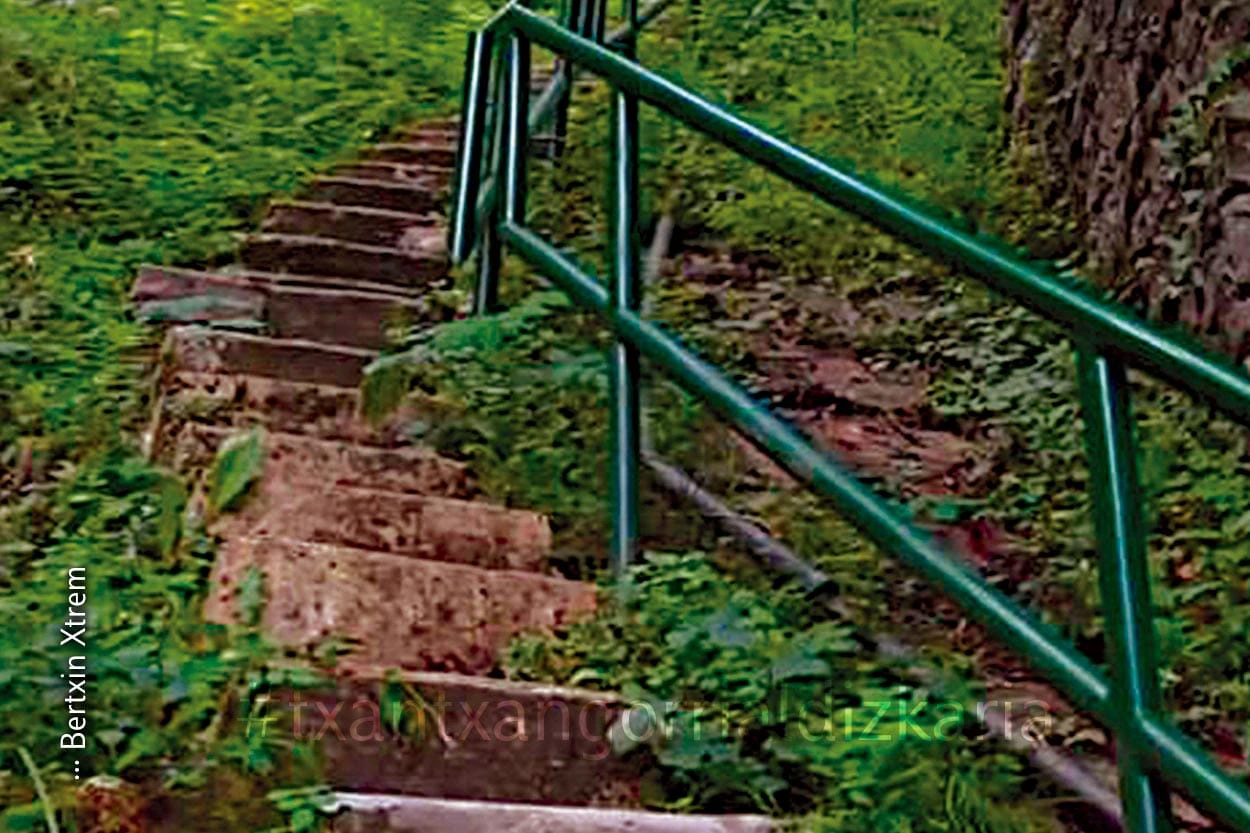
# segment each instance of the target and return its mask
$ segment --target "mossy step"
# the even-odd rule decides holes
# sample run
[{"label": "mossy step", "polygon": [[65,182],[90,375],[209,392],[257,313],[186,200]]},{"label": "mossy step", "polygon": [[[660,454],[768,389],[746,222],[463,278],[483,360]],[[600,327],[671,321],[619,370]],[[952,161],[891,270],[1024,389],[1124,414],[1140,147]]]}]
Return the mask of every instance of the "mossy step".
[{"label": "mossy step", "polygon": [[380,181],[422,186],[445,192],[450,186],[453,172],[451,168],[437,167],[391,161],[367,159],[335,168],[334,176],[363,179],[375,179]]},{"label": "mossy step", "polygon": [[169,368],[162,381],[163,391],[145,443],[153,455],[161,459],[172,458],[177,437],[186,425],[193,424],[233,430],[262,426],[271,431],[302,435],[325,440],[345,441],[383,448],[401,447],[408,444],[407,425],[425,410],[420,404],[406,405],[378,425],[371,424],[361,415],[359,391],[353,387],[295,382],[280,378],[224,373],[200,373]]},{"label": "mossy step", "polygon": [[[388,448],[365,445],[356,442],[329,440],[278,431],[266,432],[264,480],[286,483],[315,483],[325,488],[362,487],[395,493],[460,498],[471,497],[475,492],[464,464],[420,447]],[[188,422],[179,432],[174,449],[174,465],[183,472],[208,470],[223,442],[238,433],[237,429]]]},{"label": "mossy step", "polygon": [[370,281],[328,276],[273,272],[245,269],[235,264],[211,272],[185,268],[143,264],[140,269],[130,297],[137,302],[178,298],[220,292],[228,292],[233,289],[264,294],[281,287],[324,289],[337,289],[384,294],[418,301],[423,293],[422,287],[407,287]]},{"label": "mossy step", "polygon": [[[637,806],[641,773],[648,762],[647,755],[613,756],[607,734],[625,707],[615,695],[563,687],[436,672],[387,672],[382,669],[355,667],[319,688],[267,690],[266,725],[315,747],[325,782],[337,789],[408,796],[436,796],[442,798]],[[491,829],[515,829],[508,825]]]}]

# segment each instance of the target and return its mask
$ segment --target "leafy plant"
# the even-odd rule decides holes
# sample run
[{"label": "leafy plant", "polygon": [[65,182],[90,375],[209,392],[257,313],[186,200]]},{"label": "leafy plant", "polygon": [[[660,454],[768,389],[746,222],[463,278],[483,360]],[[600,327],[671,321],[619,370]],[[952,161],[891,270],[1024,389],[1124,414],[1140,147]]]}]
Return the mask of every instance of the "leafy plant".
[{"label": "leafy plant", "polygon": [[[156,334],[135,321],[126,295],[140,262],[212,265],[232,254],[235,233],[250,228],[269,196],[294,191],[305,179],[417,114],[446,111],[459,86],[463,31],[489,9],[471,0],[449,6],[390,0],[330,4],[236,0],[40,3],[0,0],[0,348],[0,615],[10,626],[0,644],[0,721],[10,730],[0,745],[0,805],[16,809],[0,823],[8,829],[50,828],[45,808],[66,828],[75,782],[57,742],[65,727],[65,654],[55,626],[65,613],[65,570],[82,566],[89,577],[91,705],[82,769],[118,775],[152,788],[242,796],[302,779],[273,749],[281,739],[246,730],[257,686],[282,676],[269,666],[271,651],[249,622],[234,629],[204,625],[199,610],[208,587],[212,542],[185,521],[186,488],[179,478],[142,460],[135,451],[144,421],[145,373],[154,363]],[[256,476],[262,449],[255,435],[228,449],[217,468],[213,507],[233,507]],[[192,821],[220,831],[274,823],[267,803],[219,802]],[[253,582],[247,589],[253,615],[264,596]],[[48,797],[41,802],[33,787],[41,779]]]},{"label": "leafy plant", "polygon": [[251,487],[262,475],[265,451],[265,435],[263,429],[257,428],[244,433],[232,436],[222,443],[218,450],[210,473],[207,500],[210,511],[216,513],[228,511],[235,507]]},{"label": "leafy plant", "polygon": [[531,637],[513,643],[508,670],[513,676],[595,686],[622,692],[633,705],[619,736],[653,746],[663,777],[660,804],[688,809],[753,810],[804,816],[809,829],[930,831],[981,829],[1001,831],[1044,830],[1048,823],[1019,806],[997,806],[1012,800],[1020,786],[1013,769],[963,733],[962,709],[912,685],[891,666],[865,654],[849,626],[817,618],[801,595],[727,577],[703,554],[652,553],[609,593],[606,612],[594,623],[575,626],[565,638]]}]

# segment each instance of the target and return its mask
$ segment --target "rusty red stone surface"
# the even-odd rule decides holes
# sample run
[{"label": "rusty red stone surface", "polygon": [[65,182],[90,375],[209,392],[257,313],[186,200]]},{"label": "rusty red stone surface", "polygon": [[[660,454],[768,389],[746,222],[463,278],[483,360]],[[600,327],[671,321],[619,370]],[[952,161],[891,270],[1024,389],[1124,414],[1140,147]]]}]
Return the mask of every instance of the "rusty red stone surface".
[{"label": "rusty red stone surface", "polygon": [[421,165],[436,168],[452,169],[455,165],[456,152],[454,147],[449,147],[444,144],[433,144],[402,142],[393,142],[377,145],[371,155],[372,160],[391,162],[410,165]]},{"label": "rusty red stone surface", "polygon": [[166,343],[166,349],[176,370],[214,374],[235,374],[273,377],[288,381],[352,387],[358,384],[367,365],[377,357],[376,352],[352,347],[324,344],[303,340],[282,340],[191,325],[171,328]]},{"label": "rusty red stone surface", "polygon": [[254,498],[239,514],[225,519],[222,534],[273,537],[302,540],[493,569],[543,571],[551,545],[551,532],[545,516],[528,511],[508,509],[489,503],[426,495],[407,494],[306,479],[289,480],[267,471]]},{"label": "rusty red stone surface", "polygon": [[204,611],[210,621],[229,621],[238,615],[238,588],[253,567],[263,575],[267,598],[263,621],[266,633],[283,645],[311,647],[332,636],[344,638],[352,647],[348,662],[399,668],[485,673],[493,668],[499,655],[513,636],[526,631],[558,628],[593,614],[597,596],[593,585],[524,572],[495,570],[281,538],[236,537],[222,543],[212,576],[213,589]]},{"label": "rusty red stone surface", "polygon": [[[421,215],[444,211],[447,196],[438,189],[372,180],[344,177],[325,177],[314,182],[306,193],[305,198],[314,201],[379,208]],[[394,153],[389,157],[378,157],[404,163],[407,158],[394,158]]]},{"label": "rusty red stone surface", "polygon": [[[268,432],[265,438],[266,461],[264,471],[266,480],[285,483],[313,483],[323,486],[358,486],[394,492],[449,497],[470,497],[474,491],[464,465],[422,448],[385,448],[279,432]],[[181,472],[208,469],[220,444],[236,432],[228,428],[191,423],[184,426],[178,435],[174,463]]]},{"label": "rusty red stone surface", "polygon": [[96,776],[89,779],[76,791],[76,810],[77,830],[81,833],[145,833],[153,828],[147,817],[148,803],[137,786],[110,776]]},{"label": "rusty red stone surface", "polygon": [[250,268],[270,271],[333,276],[410,287],[436,282],[447,277],[447,259],[436,255],[416,254],[390,248],[342,241],[329,238],[269,233],[249,235],[241,254],[242,260]]},{"label": "rusty red stone surface", "polygon": [[398,242],[414,228],[440,239],[440,245],[424,247],[427,254],[445,257],[446,230],[429,216],[360,206],[341,206],[330,203],[293,201],[273,205],[262,227],[269,232],[308,236],[331,237],[352,242],[384,247],[401,248]]},{"label": "rusty red stone surface", "polygon": [[157,457],[167,456],[184,424],[193,423],[220,427],[245,428],[261,425],[275,431],[300,434],[325,439],[346,440],[387,447],[406,444],[405,426],[419,414],[419,409],[403,407],[394,417],[377,426],[370,425],[359,413],[359,394],[355,388],[294,382],[273,378],[235,374],[183,372],[167,373],[164,382],[164,393],[159,404],[153,443]]},{"label": "rusty red stone surface", "polygon": [[549,686],[442,673],[408,673],[390,679],[377,669],[359,669],[314,689],[283,688],[267,692],[266,725],[314,748],[324,763],[324,778],[341,790],[501,801],[524,801],[562,804],[629,805],[638,802],[640,774],[646,756],[614,757],[607,736],[609,726],[618,718],[624,705],[613,695]]}]

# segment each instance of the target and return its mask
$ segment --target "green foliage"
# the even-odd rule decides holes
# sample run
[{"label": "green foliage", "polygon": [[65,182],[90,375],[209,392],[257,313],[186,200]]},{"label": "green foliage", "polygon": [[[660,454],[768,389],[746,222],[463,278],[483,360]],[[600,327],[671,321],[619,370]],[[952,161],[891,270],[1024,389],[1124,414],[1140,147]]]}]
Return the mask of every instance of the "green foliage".
[{"label": "green foliage", "polygon": [[[650,29],[641,44],[641,62],[825,158],[838,160],[884,184],[973,221],[984,217],[995,168],[1001,83],[997,38],[998,6],[985,0],[965,4],[948,0],[794,0],[760,3],[749,0],[719,0],[676,6],[673,13]],[[717,144],[680,127],[667,117],[644,112],[644,211],[676,210],[682,226],[704,228],[737,248],[767,249],[797,275],[833,275],[844,281],[849,261],[868,269],[876,258],[896,259],[900,245],[805,195]],[[604,162],[602,152],[608,124],[605,90],[579,101],[573,110],[569,155],[554,173],[551,191],[540,188],[533,203],[539,220],[565,238],[582,240],[595,251],[603,228]]]},{"label": "green foliage", "polygon": [[70,450],[106,445],[127,422],[137,396],[137,348],[145,347],[146,333],[130,320],[124,295],[140,261],[184,263],[211,261],[233,250],[232,233],[249,228],[270,194],[292,190],[312,174],[415,113],[446,106],[458,88],[463,33],[481,8],[469,0],[449,8],[391,0],[329,4],[240,0],[145,0],[120,6],[94,2],[52,5],[0,0],[5,26],[0,36],[0,298],[0,453],[15,457],[14,444],[27,437],[38,468]]},{"label": "green foliage", "polygon": [[210,475],[207,499],[209,510],[214,513],[229,511],[237,506],[253,484],[262,476],[265,457],[265,433],[258,428],[229,438],[219,447]]},{"label": "green foliage", "polygon": [[[58,739],[69,730],[65,679],[71,655],[87,657],[85,749],[74,753],[87,773],[119,773],[134,781],[159,783],[170,789],[197,787],[223,766],[262,775],[274,765],[270,740],[245,731],[252,684],[263,677],[271,652],[254,629],[203,625],[199,609],[213,552],[199,530],[181,530],[181,510],[186,498],[170,475],[134,457],[111,453],[65,471],[53,484],[47,529],[21,547],[5,547],[0,613],[7,626],[0,648],[0,720],[7,728],[0,750],[0,773],[25,778],[28,769],[19,760],[21,750],[31,750],[57,812],[72,810],[75,782]],[[70,605],[68,578],[71,568],[85,571],[87,629],[81,637],[86,647],[61,643]],[[21,518],[3,517],[5,532],[12,532]],[[16,797],[25,789],[9,781]]]},{"label": "green foliage", "polygon": [[373,363],[364,386],[366,412],[376,417],[396,407],[412,385],[438,392],[429,423],[417,426],[424,442],[443,452],[468,459],[494,498],[552,512],[557,527],[576,521],[591,525],[591,536],[601,532],[602,496],[606,489],[605,456],[606,368],[599,351],[587,348],[601,341],[585,318],[573,311],[562,292],[537,292],[503,314],[454,322],[418,334],[407,350]]},{"label": "green foliage", "polygon": [[810,829],[852,831],[1041,831],[1046,823],[1009,804],[1015,784],[1013,767],[964,734],[962,709],[906,682],[898,671],[865,654],[847,626],[812,616],[812,607],[798,592],[781,592],[729,578],[702,555],[653,554],[633,570],[597,622],[575,626],[566,638],[534,637],[513,644],[509,664],[512,675],[594,686],[623,692],[632,704],[626,737],[653,745],[663,776],[662,804],[689,809],[754,810],[805,816]]},{"label": "green foliage", "polygon": [[[984,516],[1021,537],[1036,555],[1030,566],[1034,575],[1021,589],[1027,599],[1100,658],[1103,635],[1086,462],[1070,341],[1052,327],[982,290],[951,282],[943,287],[924,317],[875,338],[874,345],[900,356],[929,362],[935,374],[930,397],[940,413],[965,425],[1005,432],[1010,441],[1008,461],[985,497]],[[1134,376],[1140,470],[1146,506],[1165,683],[1170,699],[1190,728],[1226,733],[1250,719],[1250,670],[1245,657],[1245,635],[1250,627],[1250,599],[1245,581],[1229,580],[1250,570],[1250,553],[1245,536],[1250,520],[1245,431],[1162,385]]]},{"label": "green foliage", "polygon": [[[65,728],[65,651],[56,629],[66,612],[65,570],[82,565],[89,574],[90,727],[82,761],[87,773],[115,773],[151,786],[215,789],[223,771],[243,773],[252,792],[279,775],[270,741],[245,730],[257,687],[278,674],[266,668],[270,651],[251,628],[206,627],[199,613],[213,554],[201,532],[184,528],[186,489],[176,477],[142,462],[132,450],[143,419],[143,373],[156,357],[153,333],[134,322],[126,295],[139,262],[213,264],[232,253],[235,233],[249,229],[269,196],[288,191],[403,120],[448,108],[458,89],[464,32],[488,7],[473,0],[443,5],[392,0],[317,2],[230,0],[42,3],[0,0],[0,336],[0,616],[9,627],[0,643],[0,721],[8,730],[0,746],[0,805],[34,807],[33,775],[40,772],[64,827],[75,784],[57,740]],[[250,436],[221,459],[211,502],[220,510],[235,504],[257,474],[260,440]],[[219,830],[248,825],[226,801],[203,820]],[[265,596],[252,576],[244,587],[246,621],[254,623]],[[4,825],[43,825],[38,814],[6,817]],[[34,757],[34,768],[19,761],[23,747]]]}]

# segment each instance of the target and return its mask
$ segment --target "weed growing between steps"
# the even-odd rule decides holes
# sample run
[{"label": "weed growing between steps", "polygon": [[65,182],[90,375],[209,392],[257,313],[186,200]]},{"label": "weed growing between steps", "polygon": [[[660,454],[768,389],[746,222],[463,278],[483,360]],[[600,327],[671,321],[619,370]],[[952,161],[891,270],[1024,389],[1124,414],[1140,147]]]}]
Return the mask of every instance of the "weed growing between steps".
[{"label": "weed growing between steps", "polygon": [[[203,265],[233,252],[232,233],[247,229],[270,194],[293,191],[307,177],[417,113],[449,110],[458,90],[464,33],[486,4],[432,5],[389,0],[327,4],[222,0],[46,3],[0,0],[0,458],[0,607],[7,630],[0,642],[0,715],[7,734],[0,742],[0,829],[39,830],[50,814],[65,829],[72,827],[73,757],[57,748],[65,717],[64,662],[55,624],[65,615],[65,569],[86,566],[89,582],[90,720],[81,768],[85,774],[119,774],[151,788],[199,789],[216,796],[197,818],[174,820],[180,829],[250,830],[277,822],[263,801],[270,753],[246,732],[250,684],[263,669],[268,652],[248,628],[233,634],[200,626],[198,608],[205,590],[211,546],[192,530],[182,531],[183,488],[174,477],[139,459],[137,434],[144,424],[144,371],[154,354],[155,333],[133,322],[125,294],[139,262]],[[36,779],[47,789],[47,802],[37,799]]]},{"label": "weed growing between steps", "polygon": [[1018,763],[971,736],[959,707],[907,682],[901,671],[865,654],[849,626],[811,615],[812,607],[800,594],[730,577],[701,554],[654,554],[632,570],[625,588],[595,622],[573,627],[565,637],[528,637],[513,644],[507,665],[511,676],[621,691],[635,706],[631,731],[616,734],[617,749],[644,744],[652,747],[660,765],[649,798],[660,807],[693,811],[757,811],[802,818],[802,829],[849,831],[940,831],[973,830],[1020,833],[1051,830],[1051,821],[1019,804],[1022,775]]}]

